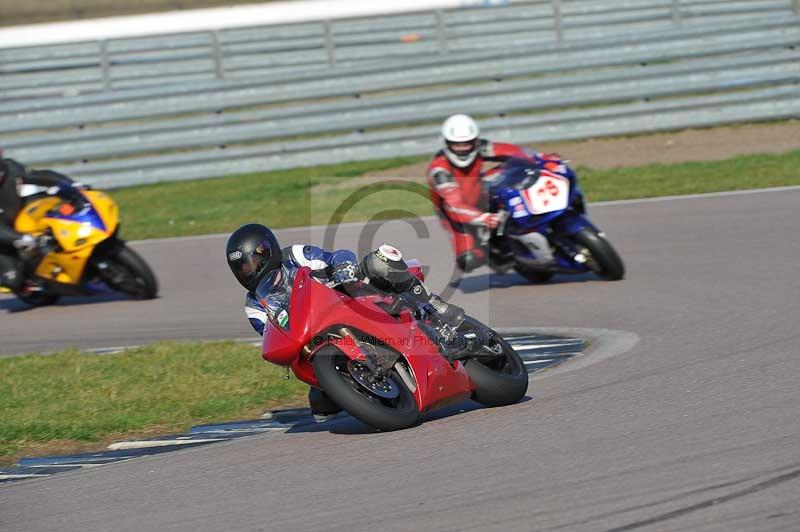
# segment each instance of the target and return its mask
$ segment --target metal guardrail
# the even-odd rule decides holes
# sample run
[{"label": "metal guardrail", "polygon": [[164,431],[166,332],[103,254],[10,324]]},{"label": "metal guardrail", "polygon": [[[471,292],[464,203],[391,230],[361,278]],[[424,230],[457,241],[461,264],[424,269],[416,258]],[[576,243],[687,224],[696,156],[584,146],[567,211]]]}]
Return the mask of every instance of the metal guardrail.
[{"label": "metal guardrail", "polygon": [[0,96],[7,98],[37,97],[49,94],[69,94],[192,80],[248,76],[281,69],[287,74],[310,68],[325,70],[367,61],[382,61],[388,57],[411,58],[459,53],[485,47],[499,36],[537,36],[540,41],[568,42],[617,32],[624,26],[628,32],[639,23],[638,31],[645,32],[690,26],[698,23],[709,24],[738,17],[743,21],[754,16],[790,14],[790,0],[743,0],[721,3],[717,0],[628,0],[610,5],[594,0],[553,1],[548,0],[488,9],[471,9],[353,20],[213,32],[53,46],[0,50]]},{"label": "metal guardrail", "polygon": [[[792,50],[770,50],[750,54],[744,58],[718,57],[702,58],[671,64],[640,65],[635,69],[617,67],[589,73],[562,73],[539,79],[515,79],[503,82],[426,90],[425,95],[413,94],[384,95],[367,99],[351,99],[304,105],[288,105],[273,109],[174,118],[167,121],[149,121],[137,124],[110,125],[99,128],[11,136],[6,143],[7,148],[36,150],[43,145],[60,146],[64,143],[111,140],[127,136],[141,136],[179,132],[184,139],[186,135],[196,135],[204,128],[218,128],[248,124],[262,124],[268,121],[287,120],[290,128],[300,128],[299,121],[316,118],[322,115],[336,116],[337,120],[329,120],[328,127],[345,128],[338,120],[343,119],[351,120],[357,113],[375,115],[375,119],[386,119],[390,113],[395,114],[404,106],[422,114],[439,116],[449,111],[441,107],[443,100],[448,106],[459,107],[467,99],[474,100],[484,114],[491,111],[484,103],[505,96],[536,94],[535,106],[545,105],[544,90],[566,100],[565,90],[574,91],[571,101],[587,102],[583,99],[586,87],[593,88],[593,98],[598,98],[600,85],[624,81],[637,90],[641,90],[652,96],[649,88],[638,85],[639,81],[652,84],[657,90],[674,90],[660,86],[664,77],[670,76],[673,83],[679,81],[678,77],[689,78],[694,74],[711,79],[712,85],[720,82],[719,74],[735,81],[741,81],[745,73],[742,69],[751,68],[780,77],[788,73],[800,55]],[[684,86],[679,90],[691,92],[700,80],[695,76],[692,87]],[[612,90],[609,98],[624,98],[628,96]],[[289,130],[279,129],[277,135],[287,135]],[[755,83],[763,83],[766,78],[755,77]],[[528,108],[530,98],[526,96],[523,104]],[[511,100],[502,100],[502,105],[508,105]],[[45,154],[37,153],[37,157],[42,158]],[[218,142],[226,140],[216,136]]]},{"label": "metal guardrail", "polygon": [[[609,76],[571,87],[563,80],[537,80],[516,82],[510,87],[477,87],[463,96],[448,95],[446,90],[418,96],[416,101],[393,105],[378,98],[367,108],[344,110],[321,109],[316,113],[303,116],[303,109],[296,106],[286,109],[286,116],[270,120],[266,119],[236,124],[218,124],[160,131],[119,131],[113,128],[103,128],[103,136],[85,140],[68,140],[62,137],[54,143],[45,139],[27,148],[21,148],[13,138],[8,144],[20,158],[51,164],[75,159],[86,160],[116,156],[120,157],[169,150],[179,150],[209,146],[271,141],[313,133],[318,135],[363,129],[371,130],[422,121],[440,120],[453,113],[494,114],[538,111],[544,109],[613,103],[645,98],[672,97],[718,90],[723,87],[729,90],[769,84],[800,83],[800,53],[787,53],[782,62],[764,66],[759,63],[771,61],[772,57],[759,57],[751,67],[742,66],[734,70],[705,70],[715,68],[713,62],[702,70],[670,75],[670,85],[665,86],[663,77],[655,76],[643,68],[632,75],[625,71],[615,71]],[[670,69],[663,69],[668,76]]]},{"label": "metal guardrail", "polygon": [[[370,53],[387,53],[379,38],[396,22],[346,21],[352,42],[371,42],[358,46],[361,59],[317,69],[306,68],[226,79],[203,78],[193,82],[54,98],[23,99],[0,102],[0,142],[10,155],[35,165],[51,165],[88,183],[108,187],[169,180],[201,178],[272,169],[433,152],[440,119],[453,112],[469,112],[480,116],[485,132],[520,142],[552,140],[678,128],[748,120],[784,118],[800,114],[800,19],[791,15],[789,3],[770,0],[723,2],[716,0],[681,0],[677,23],[674,0],[625,0],[629,10],[623,16],[595,0],[532,3],[529,9],[558,9],[563,24],[545,38],[535,32],[511,31],[531,21],[520,19],[521,7],[496,9],[497,21],[486,23],[495,34],[459,43],[457,39],[446,39],[447,54],[438,50],[420,57],[372,61]],[[162,53],[135,39],[124,45],[159,58],[179,51],[183,67],[201,59],[185,59],[199,36],[194,35]],[[587,17],[583,38],[570,40],[566,13]],[[684,16],[691,12],[701,13],[714,23],[706,26]],[[479,12],[464,9],[447,14],[468,21]],[[245,35],[239,35],[243,47],[260,48]],[[617,20],[612,28],[593,25],[611,18]],[[402,19],[411,25],[424,15],[406,15]],[[293,44],[309,36],[301,32]],[[457,62],[449,56],[460,49]],[[504,23],[510,30],[498,35]],[[303,25],[310,34],[315,25]]]},{"label": "metal guardrail", "polygon": [[387,64],[341,70],[334,76],[311,72],[295,76],[289,84],[282,76],[258,77],[250,80],[224,83],[213,81],[74,97],[0,103],[0,115],[15,114],[14,121],[0,121],[0,132],[35,128],[37,122],[52,127],[80,126],[103,121],[145,118],[167,113],[217,112],[248,105],[275,104],[303,99],[316,99],[338,97],[356,97],[369,92],[419,88],[437,84],[455,84],[481,80],[494,80],[575,70],[660,61],[670,61],[751,50],[791,46],[795,44],[798,25],[790,21],[768,19],[759,25],[752,22],[730,26],[625,36],[604,40],[591,40],[568,47],[545,46],[534,48],[520,44],[517,54],[507,53],[499,57],[493,50],[461,56],[458,62],[441,59],[420,61],[403,65]]}]

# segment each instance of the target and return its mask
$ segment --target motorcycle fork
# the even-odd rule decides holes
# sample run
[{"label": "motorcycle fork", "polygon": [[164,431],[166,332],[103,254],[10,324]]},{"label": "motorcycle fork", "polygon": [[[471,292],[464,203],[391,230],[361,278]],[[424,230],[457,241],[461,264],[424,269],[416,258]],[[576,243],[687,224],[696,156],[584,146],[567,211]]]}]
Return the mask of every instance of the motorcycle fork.
[{"label": "motorcycle fork", "polygon": [[348,327],[341,327],[338,332],[342,340],[346,340],[352,343],[358,350],[363,357],[362,361],[370,370],[375,376],[385,376],[395,364],[400,356],[394,354],[388,355],[378,352],[374,345],[361,341],[355,333]]},{"label": "motorcycle fork", "polygon": [[346,338],[356,346],[363,358],[361,360],[373,373],[377,377],[385,377],[394,368],[409,390],[413,393],[417,390],[417,384],[415,378],[409,370],[401,361],[402,357],[399,353],[395,353],[388,350],[384,353],[380,353],[375,346],[367,342],[361,341],[353,331],[348,327],[342,327],[337,331],[341,340]]},{"label": "motorcycle fork", "polygon": [[560,237],[550,234],[548,236],[554,247],[554,248],[562,253],[571,260],[576,263],[585,265],[590,258],[581,248],[567,238]]}]

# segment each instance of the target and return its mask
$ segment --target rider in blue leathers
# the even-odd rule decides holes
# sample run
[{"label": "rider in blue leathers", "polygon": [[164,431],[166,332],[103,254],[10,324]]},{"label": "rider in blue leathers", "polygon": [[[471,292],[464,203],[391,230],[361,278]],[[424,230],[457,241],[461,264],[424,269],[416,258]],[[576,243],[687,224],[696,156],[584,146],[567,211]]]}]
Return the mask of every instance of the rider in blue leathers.
[{"label": "rider in blue leathers", "polygon": [[245,312],[252,326],[259,334],[263,334],[264,327],[267,319],[277,320],[281,313],[289,311],[289,298],[295,274],[300,267],[308,267],[314,270],[331,270],[333,280],[340,282],[347,282],[354,274],[349,270],[357,268],[358,262],[355,254],[348,250],[341,250],[329,252],[315,246],[307,245],[293,245],[280,250],[283,257],[281,272],[270,287],[269,292],[269,297],[264,299],[266,306],[262,304],[256,294],[252,291],[247,292],[245,304]]}]

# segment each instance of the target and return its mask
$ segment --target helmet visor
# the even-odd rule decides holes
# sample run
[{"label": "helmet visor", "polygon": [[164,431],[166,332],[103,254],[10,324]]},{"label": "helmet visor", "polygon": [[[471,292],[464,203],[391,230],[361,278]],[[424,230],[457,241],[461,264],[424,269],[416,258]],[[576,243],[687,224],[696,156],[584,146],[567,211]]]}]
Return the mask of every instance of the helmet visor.
[{"label": "helmet visor", "polygon": [[447,144],[448,149],[457,156],[466,158],[468,157],[477,150],[478,139],[474,139],[474,140],[462,142],[454,142],[448,141]]},{"label": "helmet visor", "polygon": [[264,253],[264,245],[263,243],[258,246],[255,252],[249,255],[242,261],[241,268],[241,272],[246,276],[257,274],[266,264],[269,258],[269,252]]}]

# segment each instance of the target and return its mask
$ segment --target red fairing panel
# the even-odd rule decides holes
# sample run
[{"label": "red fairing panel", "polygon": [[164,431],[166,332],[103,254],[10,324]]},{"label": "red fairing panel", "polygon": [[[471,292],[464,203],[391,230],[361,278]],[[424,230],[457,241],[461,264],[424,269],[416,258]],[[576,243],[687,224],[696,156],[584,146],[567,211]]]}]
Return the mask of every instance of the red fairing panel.
[{"label": "red fairing panel", "polygon": [[[265,330],[263,346],[264,359],[280,365],[290,365],[301,380],[313,385],[317,385],[310,362],[300,355],[304,345],[320,346],[328,340],[321,337],[315,338],[318,332],[344,325],[360,330],[404,355],[417,381],[417,389],[414,394],[420,410],[427,410],[435,406],[464,399],[472,393],[473,385],[460,362],[454,368],[439,354],[437,346],[417,328],[410,314],[406,312],[399,322],[374,304],[382,299],[379,295],[350,298],[315,281],[309,277],[310,269],[304,268],[298,272],[294,285],[288,327],[285,332],[268,320]],[[346,356],[355,359],[364,357],[359,348],[351,343],[341,341],[339,347]]]}]

